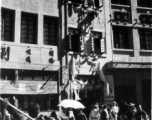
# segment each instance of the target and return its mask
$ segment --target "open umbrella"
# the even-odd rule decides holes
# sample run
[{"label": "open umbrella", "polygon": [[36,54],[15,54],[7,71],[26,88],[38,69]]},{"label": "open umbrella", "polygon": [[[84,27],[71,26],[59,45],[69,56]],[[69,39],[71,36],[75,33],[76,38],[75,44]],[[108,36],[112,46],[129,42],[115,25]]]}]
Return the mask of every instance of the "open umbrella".
[{"label": "open umbrella", "polygon": [[65,99],[63,100],[62,100],[58,106],[61,106],[65,108],[71,108],[78,109],[79,108],[84,109],[85,107],[83,104],[75,100],[69,99]]}]

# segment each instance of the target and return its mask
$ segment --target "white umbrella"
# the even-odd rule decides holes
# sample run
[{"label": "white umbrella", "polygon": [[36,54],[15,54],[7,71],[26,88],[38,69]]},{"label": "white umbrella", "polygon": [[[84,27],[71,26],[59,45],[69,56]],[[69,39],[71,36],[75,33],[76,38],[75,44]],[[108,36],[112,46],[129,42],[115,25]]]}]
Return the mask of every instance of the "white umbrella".
[{"label": "white umbrella", "polygon": [[85,107],[83,104],[75,100],[69,99],[65,99],[63,100],[62,100],[58,106],[61,106],[65,108],[72,108],[76,109],[80,108],[84,109]]}]

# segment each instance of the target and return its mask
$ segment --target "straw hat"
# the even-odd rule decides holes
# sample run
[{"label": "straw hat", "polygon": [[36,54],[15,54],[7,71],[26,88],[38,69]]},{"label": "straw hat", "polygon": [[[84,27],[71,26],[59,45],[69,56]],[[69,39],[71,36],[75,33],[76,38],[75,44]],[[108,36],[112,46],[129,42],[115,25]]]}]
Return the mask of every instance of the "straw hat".
[{"label": "straw hat", "polygon": [[129,106],[135,106],[135,104],[134,103],[130,103],[130,104],[127,105]]}]

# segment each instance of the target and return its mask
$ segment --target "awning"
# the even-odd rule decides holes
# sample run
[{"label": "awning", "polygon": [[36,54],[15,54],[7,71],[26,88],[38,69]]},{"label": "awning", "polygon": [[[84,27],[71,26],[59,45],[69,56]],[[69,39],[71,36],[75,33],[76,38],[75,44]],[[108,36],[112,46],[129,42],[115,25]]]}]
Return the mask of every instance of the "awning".
[{"label": "awning", "polygon": [[1,80],[0,83],[0,94],[27,94],[25,95],[29,94],[27,95],[38,94],[57,94],[57,82],[55,81],[48,81],[45,85],[43,84],[47,81],[29,81],[19,80],[14,82],[16,83],[11,83],[11,81]]}]

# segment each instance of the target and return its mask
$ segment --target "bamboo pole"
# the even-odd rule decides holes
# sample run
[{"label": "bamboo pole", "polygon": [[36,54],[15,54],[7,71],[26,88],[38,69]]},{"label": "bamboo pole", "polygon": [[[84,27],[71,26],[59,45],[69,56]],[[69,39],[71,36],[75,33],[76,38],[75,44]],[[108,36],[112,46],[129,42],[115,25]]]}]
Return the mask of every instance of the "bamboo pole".
[{"label": "bamboo pole", "polygon": [[[34,119],[20,110],[11,104],[9,102],[8,105],[17,111],[25,116],[31,120],[35,120]],[[4,102],[4,99],[0,97],[0,100]]]}]

